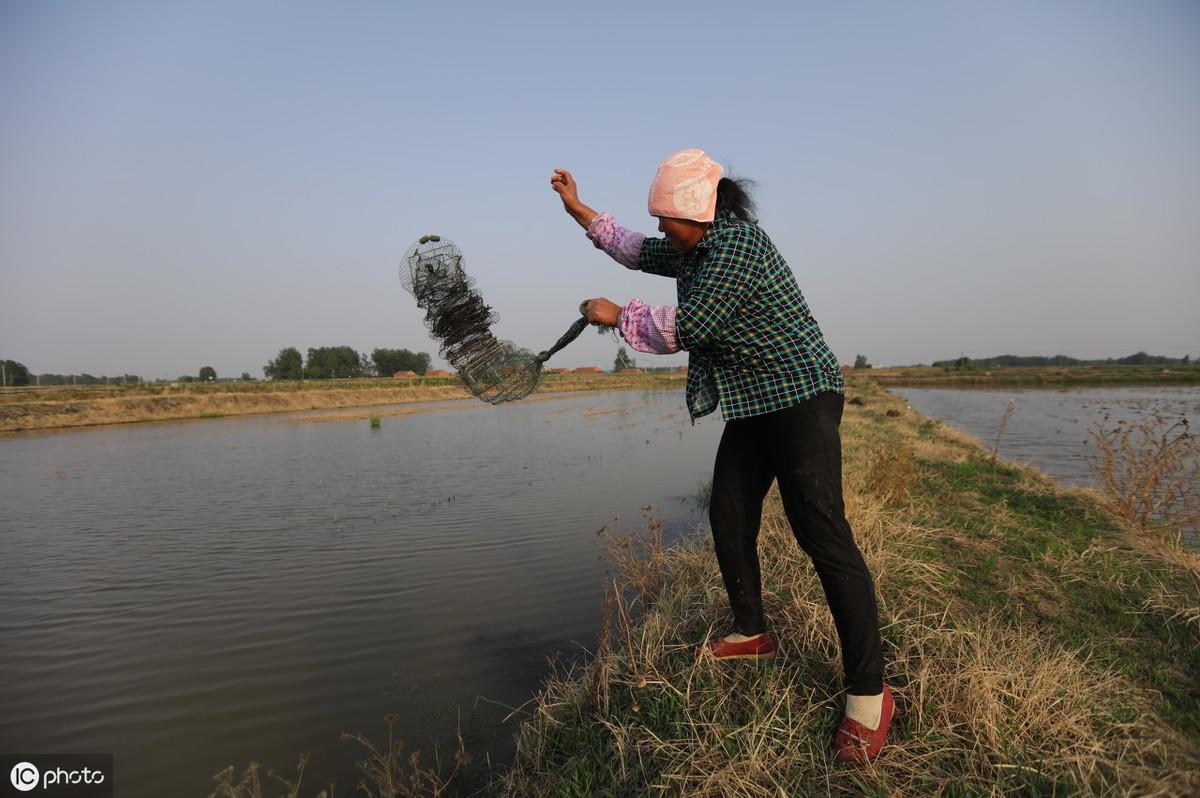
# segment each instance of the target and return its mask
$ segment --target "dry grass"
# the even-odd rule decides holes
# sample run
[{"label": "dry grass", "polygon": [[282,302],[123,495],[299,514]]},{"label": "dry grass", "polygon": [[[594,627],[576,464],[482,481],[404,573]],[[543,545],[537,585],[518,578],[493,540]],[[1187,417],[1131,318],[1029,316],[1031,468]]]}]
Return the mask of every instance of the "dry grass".
[{"label": "dry grass", "polygon": [[[652,520],[643,535],[610,534],[610,552],[616,569],[595,659],[551,679],[520,735],[518,758],[501,791],[510,796],[673,795],[706,796],[881,795],[1182,795],[1200,793],[1199,729],[1189,728],[1193,705],[1171,715],[1162,697],[1127,660],[1145,643],[1114,634],[1131,613],[1152,613],[1185,648],[1146,654],[1160,665],[1189,670],[1180,653],[1199,640],[1194,605],[1200,583],[1188,581],[1200,558],[1181,550],[1142,549],[1117,526],[1108,544],[1097,538],[1076,543],[1074,527],[1062,530],[1063,543],[1037,537],[1040,522],[1087,496],[1062,491],[1032,471],[989,466],[989,451],[902,411],[895,421],[884,413],[902,404],[872,391],[844,423],[847,512],[877,586],[890,684],[897,696],[897,715],[887,753],[862,771],[835,765],[827,747],[841,711],[840,664],[836,635],[818,580],[792,538],[776,494],[768,498],[761,541],[766,609],[781,644],[780,656],[767,663],[713,663],[695,655],[709,637],[728,631],[726,599],[708,541],[698,540],[665,550]],[[1112,617],[1082,615],[1109,590],[1127,599]],[[977,479],[954,484],[958,507],[939,494],[945,476]],[[1082,521],[1094,528],[1106,517],[1096,509]],[[994,479],[1011,492],[997,501]]]},{"label": "dry grass", "polygon": [[879,447],[872,450],[868,457],[866,467],[866,489],[884,505],[899,503],[908,498],[916,473],[915,455],[909,447]]}]

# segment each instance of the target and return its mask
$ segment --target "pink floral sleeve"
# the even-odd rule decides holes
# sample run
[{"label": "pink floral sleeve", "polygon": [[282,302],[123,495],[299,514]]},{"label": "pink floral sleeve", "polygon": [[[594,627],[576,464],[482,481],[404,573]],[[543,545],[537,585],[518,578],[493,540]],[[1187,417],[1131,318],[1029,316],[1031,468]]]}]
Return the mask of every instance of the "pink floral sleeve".
[{"label": "pink floral sleeve", "polygon": [[626,267],[636,270],[641,249],[646,237],[639,233],[631,231],[617,224],[612,215],[606,212],[602,212],[592,219],[587,228],[587,237],[593,241],[595,246]]},{"label": "pink floral sleeve", "polygon": [[676,306],[665,305],[659,306],[649,306],[637,299],[633,299],[623,309],[619,317],[619,325],[622,336],[637,351],[656,354],[666,354],[680,351],[675,329]]},{"label": "pink floral sleeve", "polygon": [[[623,308],[619,318],[620,333],[634,349],[645,353],[664,354],[680,351],[675,329],[676,306],[650,306],[635,298]],[[587,227],[587,236],[596,246],[618,262],[630,269],[637,269],[640,252],[646,237],[639,233],[631,231],[617,224],[611,213],[603,212],[594,217]]]}]

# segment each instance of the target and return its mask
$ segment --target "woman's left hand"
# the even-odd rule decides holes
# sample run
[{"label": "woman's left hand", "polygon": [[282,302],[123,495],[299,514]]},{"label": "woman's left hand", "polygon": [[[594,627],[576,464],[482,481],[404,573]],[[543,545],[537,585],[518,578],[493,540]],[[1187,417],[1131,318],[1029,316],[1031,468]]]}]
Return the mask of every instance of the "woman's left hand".
[{"label": "woman's left hand", "polygon": [[623,307],[605,298],[594,298],[586,301],[584,309],[584,315],[590,323],[613,327],[618,326],[618,317]]}]

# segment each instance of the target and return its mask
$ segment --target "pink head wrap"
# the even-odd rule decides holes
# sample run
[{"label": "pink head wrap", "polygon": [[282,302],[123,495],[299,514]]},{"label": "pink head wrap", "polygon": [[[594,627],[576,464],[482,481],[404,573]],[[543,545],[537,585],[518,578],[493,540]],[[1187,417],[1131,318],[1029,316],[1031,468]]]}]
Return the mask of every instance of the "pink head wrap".
[{"label": "pink head wrap", "polygon": [[717,185],[723,173],[723,168],[698,149],[686,149],[671,154],[660,165],[651,187],[649,197],[649,211],[651,215],[705,222],[713,221],[715,214]]}]

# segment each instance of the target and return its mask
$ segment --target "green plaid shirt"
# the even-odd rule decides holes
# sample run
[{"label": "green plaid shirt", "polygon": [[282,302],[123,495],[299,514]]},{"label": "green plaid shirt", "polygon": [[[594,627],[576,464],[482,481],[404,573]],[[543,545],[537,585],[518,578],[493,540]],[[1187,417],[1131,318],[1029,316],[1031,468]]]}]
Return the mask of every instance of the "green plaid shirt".
[{"label": "green plaid shirt", "polygon": [[822,391],[845,392],[839,365],[808,308],[791,269],[765,233],[757,225],[719,214],[694,250],[681,254],[664,238],[645,240],[639,253],[638,268],[647,273],[676,278],[679,304],[675,318],[676,334],[682,348],[690,352],[685,402],[693,420],[712,412],[720,404],[725,421],[760,415],[791,406]]}]

